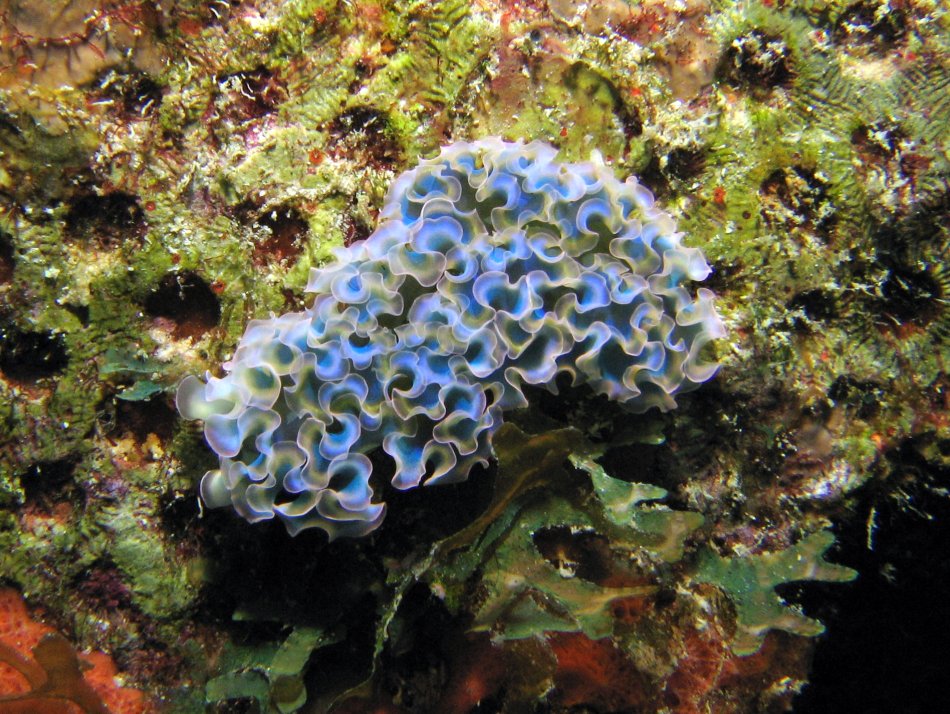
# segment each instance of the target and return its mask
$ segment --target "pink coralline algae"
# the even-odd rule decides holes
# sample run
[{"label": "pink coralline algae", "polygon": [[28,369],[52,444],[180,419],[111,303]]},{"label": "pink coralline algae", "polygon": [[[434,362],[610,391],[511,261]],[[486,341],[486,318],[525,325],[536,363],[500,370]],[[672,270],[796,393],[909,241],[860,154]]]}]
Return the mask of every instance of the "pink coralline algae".
[{"label": "pink coralline algae", "polygon": [[373,500],[370,453],[380,447],[396,462],[391,484],[399,489],[465,480],[473,466],[491,457],[491,436],[503,422],[504,411],[527,405],[521,385],[549,385],[562,372],[635,412],[676,407],[674,396],[707,381],[718,368],[699,356],[704,345],[725,334],[708,289],[692,294],[684,284],[705,278],[711,271],[699,249],[684,247],[672,217],[655,206],[652,194],[632,177],[621,183],[596,154],[589,163],[559,163],[553,146],[488,140],[452,144],[394,181],[373,235],[338,252],[335,264],[312,272],[307,290],[317,295],[310,309],[250,323],[222,377],[187,377],[178,388],[177,405],[185,419],[203,419],[206,441],[220,457],[220,467],[203,476],[200,495],[209,507],[231,506],[250,522],[280,517],[291,534],[316,526],[333,537],[369,534],[383,520],[385,504]]}]

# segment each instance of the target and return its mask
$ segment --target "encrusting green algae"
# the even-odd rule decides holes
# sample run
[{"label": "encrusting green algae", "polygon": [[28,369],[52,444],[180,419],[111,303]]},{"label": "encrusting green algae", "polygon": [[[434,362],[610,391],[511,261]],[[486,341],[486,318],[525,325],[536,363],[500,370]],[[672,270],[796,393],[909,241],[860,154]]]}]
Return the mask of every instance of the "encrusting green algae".
[{"label": "encrusting green algae", "polygon": [[[0,582],[24,596],[31,617],[62,633],[61,656],[97,649],[113,658],[124,687],[145,693],[139,710],[175,712],[784,711],[800,700],[823,626],[824,602],[881,576],[867,561],[894,536],[886,514],[912,514],[921,529],[938,528],[948,485],[947,357],[950,233],[950,13],[934,0],[722,0],[573,2],[569,0],[198,2],[7,0],[0,8]],[[685,246],[703,250],[725,335],[704,348],[720,372],[665,413],[632,414],[583,388],[525,389],[529,406],[507,411],[490,460],[464,483],[400,491],[387,484],[394,464],[382,449],[368,455],[388,508],[384,524],[364,538],[328,540],[316,529],[291,538],[274,522],[250,525],[228,511],[204,509],[197,482],[218,461],[195,426],[177,415],[173,393],[187,375],[220,375],[250,321],[306,309],[309,271],[329,265],[336,249],[369,237],[394,179],[451,143],[490,138],[551,143],[562,162],[587,161],[595,149],[617,177],[636,176],[676,222]],[[0,661],[0,714],[39,690]]]}]

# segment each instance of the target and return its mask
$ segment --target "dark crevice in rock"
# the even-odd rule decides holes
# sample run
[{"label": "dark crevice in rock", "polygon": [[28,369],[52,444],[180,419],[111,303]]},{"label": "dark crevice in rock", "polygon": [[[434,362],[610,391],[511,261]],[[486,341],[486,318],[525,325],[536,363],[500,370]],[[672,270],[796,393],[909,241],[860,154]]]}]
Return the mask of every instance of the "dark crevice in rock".
[{"label": "dark crevice in rock", "polygon": [[144,306],[146,314],[161,321],[167,321],[169,328],[175,338],[198,337],[217,326],[221,313],[220,302],[211,287],[198,275],[192,272],[168,273],[161,281],[158,287],[146,298]]}]

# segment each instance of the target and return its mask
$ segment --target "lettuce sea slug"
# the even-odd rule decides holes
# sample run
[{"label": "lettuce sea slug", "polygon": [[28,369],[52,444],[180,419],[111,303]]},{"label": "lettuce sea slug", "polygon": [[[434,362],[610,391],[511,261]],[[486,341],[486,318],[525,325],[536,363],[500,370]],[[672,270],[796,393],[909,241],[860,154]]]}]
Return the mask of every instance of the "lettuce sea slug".
[{"label": "lettuce sea slug", "polygon": [[503,422],[504,411],[526,405],[522,384],[553,386],[560,371],[636,412],[675,407],[674,396],[710,379],[717,367],[700,359],[702,345],[725,334],[708,289],[693,295],[683,284],[705,278],[711,271],[699,249],[683,247],[672,218],[654,205],[653,195],[632,177],[621,183],[596,155],[587,163],[559,163],[553,146],[486,140],[448,145],[437,158],[424,161],[395,180],[380,215],[380,226],[365,240],[338,251],[336,263],[311,273],[307,290],[316,295],[312,308],[250,323],[222,377],[186,378],[177,391],[177,406],[185,419],[203,419],[206,441],[220,457],[220,467],[203,476],[200,495],[210,508],[229,505],[250,522],[280,517],[291,534],[316,526],[334,537],[364,535],[380,525],[386,505],[373,500],[370,453],[379,446],[396,462],[391,484],[400,489],[466,480],[472,466],[491,457],[491,436]]}]

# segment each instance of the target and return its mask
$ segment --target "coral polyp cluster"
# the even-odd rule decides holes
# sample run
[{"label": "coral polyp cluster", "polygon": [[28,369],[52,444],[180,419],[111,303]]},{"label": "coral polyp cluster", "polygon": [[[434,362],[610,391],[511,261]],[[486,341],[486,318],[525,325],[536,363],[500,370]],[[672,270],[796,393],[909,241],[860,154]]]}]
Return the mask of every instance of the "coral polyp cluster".
[{"label": "coral polyp cluster", "polygon": [[279,517],[292,534],[309,527],[321,527],[331,536],[367,534],[380,524],[385,505],[373,501],[370,452],[380,446],[396,462],[392,483],[397,489],[463,480],[491,455],[491,437],[503,421],[503,411],[527,405],[522,385],[549,385],[560,372],[637,412],[675,407],[674,395],[708,380],[717,368],[700,357],[703,345],[724,333],[708,289],[693,295],[683,283],[705,278],[710,270],[700,250],[682,246],[672,218],[654,205],[653,195],[633,178],[621,183],[598,157],[587,163],[558,163],[553,146],[488,140],[453,145],[396,179],[380,216],[380,226],[369,238],[339,251],[335,264],[312,272],[307,290],[318,296],[309,310],[251,322],[222,378],[187,378],[178,390],[177,406],[187,419],[204,419],[206,440],[221,458],[220,468],[206,473],[200,491],[208,506],[231,505],[250,522]]}]

